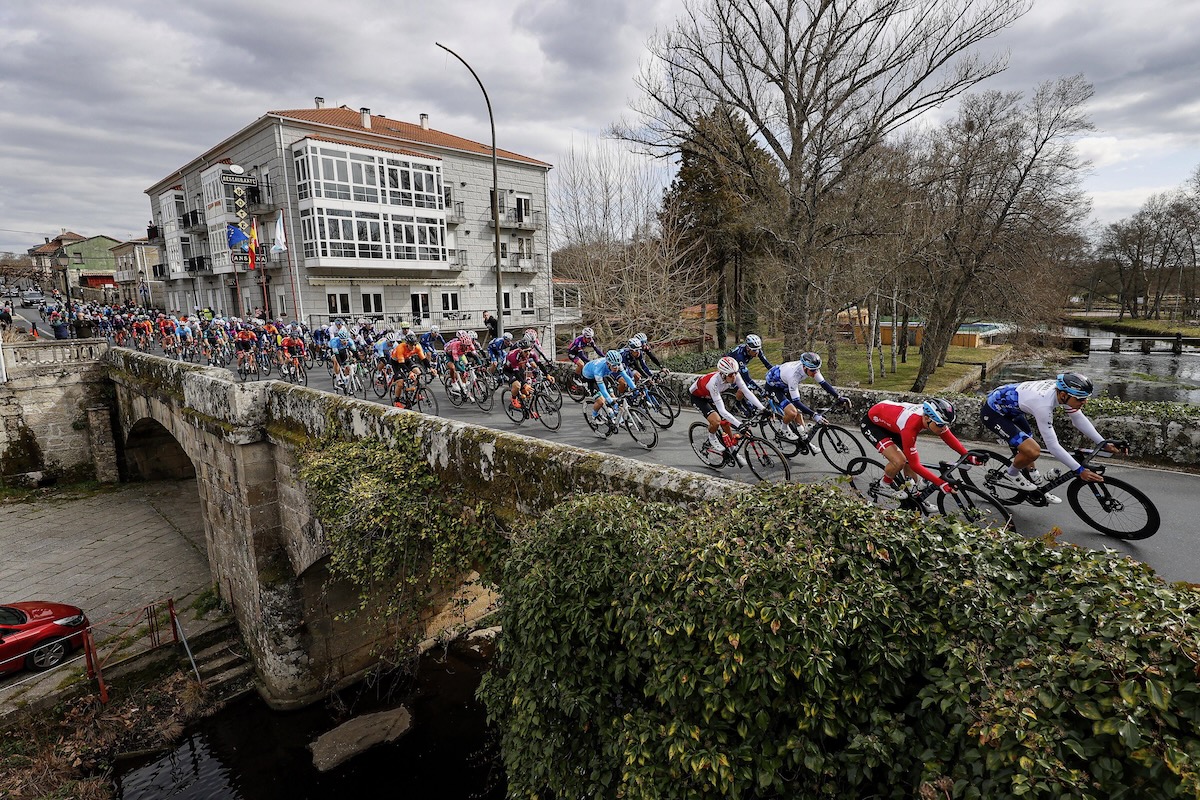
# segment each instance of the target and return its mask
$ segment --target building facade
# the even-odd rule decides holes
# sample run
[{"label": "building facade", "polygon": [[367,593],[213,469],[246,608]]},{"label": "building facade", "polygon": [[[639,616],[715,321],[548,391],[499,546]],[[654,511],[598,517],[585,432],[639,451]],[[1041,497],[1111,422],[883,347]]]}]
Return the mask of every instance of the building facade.
[{"label": "building facade", "polygon": [[165,286],[162,281],[166,272],[160,261],[160,250],[143,237],[119,243],[110,249],[115,266],[114,279],[117,289],[118,299],[123,303],[131,303],[155,307],[165,296]]},{"label": "building facade", "polygon": [[[500,262],[497,270],[492,212],[492,148],[430,128],[426,114],[417,125],[371,114],[370,109],[329,108],[317,97],[314,108],[269,112],[146,190],[153,211],[148,240],[163,250],[164,307],[185,312],[206,307],[230,316],[267,315],[316,325],[334,318],[368,318],[392,325],[407,321],[420,330],[436,323],[444,329],[483,329],[483,311],[496,312],[498,281],[505,329],[535,328],[550,341],[555,325],[578,322],[578,308],[556,308],[546,217],[549,163],[498,149]],[[230,247],[229,226],[248,221],[257,233],[256,266],[252,271]]]},{"label": "building facade", "polygon": [[40,272],[39,282],[45,291],[69,292],[74,299],[102,299],[85,296],[81,291],[82,287],[94,288],[114,283],[115,263],[111,249],[118,241],[105,235],[84,237],[64,229],[59,235],[52,239],[46,238],[44,243],[27,251],[35,266]]}]

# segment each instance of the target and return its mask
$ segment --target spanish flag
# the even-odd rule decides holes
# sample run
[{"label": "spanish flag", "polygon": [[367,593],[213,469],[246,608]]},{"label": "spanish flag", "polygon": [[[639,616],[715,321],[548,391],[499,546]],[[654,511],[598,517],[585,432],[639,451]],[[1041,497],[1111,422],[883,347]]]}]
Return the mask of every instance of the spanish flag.
[{"label": "spanish flag", "polygon": [[258,247],[258,243],[257,222],[256,217],[252,217],[251,222],[251,228],[248,255],[249,253],[249,263],[248,268],[253,271],[256,267],[256,259]]}]

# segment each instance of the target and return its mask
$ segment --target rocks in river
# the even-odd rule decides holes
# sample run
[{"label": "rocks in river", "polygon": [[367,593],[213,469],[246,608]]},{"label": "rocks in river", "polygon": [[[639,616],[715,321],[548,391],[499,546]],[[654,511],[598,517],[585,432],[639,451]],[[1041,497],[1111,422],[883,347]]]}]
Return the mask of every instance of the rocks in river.
[{"label": "rocks in river", "polygon": [[313,755],[314,766],[321,772],[326,772],[359,753],[379,743],[393,741],[409,731],[412,723],[411,714],[406,707],[358,716],[318,737],[309,747]]},{"label": "rocks in river", "polygon": [[454,642],[453,648],[455,653],[464,657],[482,661],[490,660],[494,655],[496,647],[496,640],[502,630],[498,625],[487,628],[476,630]]}]

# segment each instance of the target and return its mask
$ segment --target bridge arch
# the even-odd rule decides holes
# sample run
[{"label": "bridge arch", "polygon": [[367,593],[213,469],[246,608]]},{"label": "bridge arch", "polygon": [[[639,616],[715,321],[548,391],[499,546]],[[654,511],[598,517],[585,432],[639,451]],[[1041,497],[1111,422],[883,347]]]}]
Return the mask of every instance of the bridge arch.
[{"label": "bridge arch", "polygon": [[151,418],[142,418],[131,427],[126,437],[124,448],[125,462],[129,479],[142,481],[163,480],[182,480],[196,477],[197,471],[192,460],[172,433],[158,421]]}]

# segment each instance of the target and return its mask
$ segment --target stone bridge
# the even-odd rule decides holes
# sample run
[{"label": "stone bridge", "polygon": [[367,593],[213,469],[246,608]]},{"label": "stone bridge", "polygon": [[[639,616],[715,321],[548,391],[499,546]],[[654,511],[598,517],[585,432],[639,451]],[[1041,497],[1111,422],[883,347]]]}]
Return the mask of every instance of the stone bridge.
[{"label": "stone bridge", "polygon": [[[308,441],[329,436],[396,442],[402,411],[276,381],[239,383],[228,371],[192,365],[122,349],[112,349],[104,359],[114,390],[117,449],[129,479],[196,476],[213,580],[233,610],[254,657],[264,698],[277,709],[304,705],[357,678],[374,666],[385,631],[363,629],[361,619],[345,623],[340,615],[357,607],[357,591],[333,578],[328,571],[329,546],[299,478],[298,448]],[[479,496],[502,515],[521,516],[553,505],[579,486],[602,486],[646,498],[673,501],[695,500],[734,490],[730,483],[694,474],[443,419],[420,417],[419,442],[428,464],[444,478],[469,477]],[[424,632],[428,640],[448,627],[472,622],[448,611],[435,615]],[[541,476],[535,481],[516,479],[531,474]]]}]

